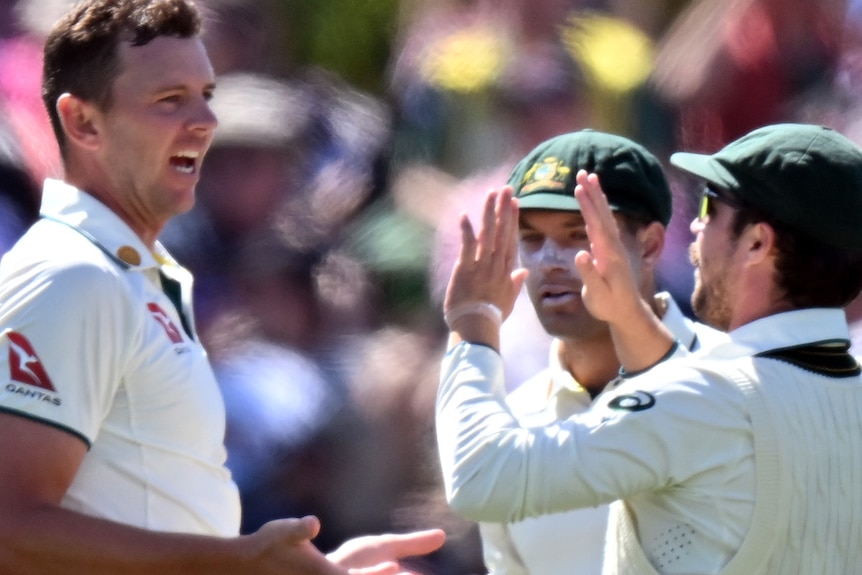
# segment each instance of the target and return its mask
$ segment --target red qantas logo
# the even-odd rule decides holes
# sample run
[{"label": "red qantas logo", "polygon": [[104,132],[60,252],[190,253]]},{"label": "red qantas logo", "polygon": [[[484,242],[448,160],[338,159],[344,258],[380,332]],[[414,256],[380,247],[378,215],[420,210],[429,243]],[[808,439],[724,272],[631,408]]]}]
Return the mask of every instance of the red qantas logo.
[{"label": "red qantas logo", "polygon": [[10,379],[15,382],[44,389],[52,392],[56,391],[40,360],[28,339],[17,332],[8,332],[7,336],[10,342],[9,351]]},{"label": "red qantas logo", "polygon": [[157,322],[161,324],[172,343],[183,343],[183,338],[179,330],[168,315],[160,306],[152,302],[147,304],[148,308]]}]

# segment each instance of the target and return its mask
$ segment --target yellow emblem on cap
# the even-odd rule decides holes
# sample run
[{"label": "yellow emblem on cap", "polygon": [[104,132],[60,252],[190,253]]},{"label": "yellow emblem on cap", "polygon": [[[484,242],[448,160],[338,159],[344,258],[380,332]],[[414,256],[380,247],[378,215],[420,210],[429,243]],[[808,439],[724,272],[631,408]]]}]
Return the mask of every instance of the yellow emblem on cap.
[{"label": "yellow emblem on cap", "polygon": [[565,182],[572,170],[562,161],[554,157],[550,157],[536,163],[524,174],[523,183],[520,194],[528,193],[536,189],[563,189]]},{"label": "yellow emblem on cap", "polygon": [[126,263],[131,265],[136,266],[141,264],[141,256],[137,250],[129,245],[123,245],[117,251],[117,257]]}]

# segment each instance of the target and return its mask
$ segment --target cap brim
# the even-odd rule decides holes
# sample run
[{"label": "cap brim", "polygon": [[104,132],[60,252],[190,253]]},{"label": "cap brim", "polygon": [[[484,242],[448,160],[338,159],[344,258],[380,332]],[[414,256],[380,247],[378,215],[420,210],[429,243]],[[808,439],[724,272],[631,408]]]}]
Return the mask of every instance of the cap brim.
[{"label": "cap brim", "polygon": [[[581,208],[578,201],[573,195],[567,196],[557,193],[545,193],[537,192],[518,198],[517,197],[519,209],[538,209],[580,212]],[[618,211],[621,209],[615,204],[609,204],[611,211]]]},{"label": "cap brim", "polygon": [[574,195],[567,195],[559,193],[551,193],[533,192],[518,198],[518,204],[520,209],[543,209],[565,211],[580,211],[580,206]]},{"label": "cap brim", "polygon": [[671,164],[682,170],[707,181],[720,188],[731,190],[736,190],[739,186],[739,182],[721,163],[712,156],[708,155],[682,152],[671,154],[670,161]]}]

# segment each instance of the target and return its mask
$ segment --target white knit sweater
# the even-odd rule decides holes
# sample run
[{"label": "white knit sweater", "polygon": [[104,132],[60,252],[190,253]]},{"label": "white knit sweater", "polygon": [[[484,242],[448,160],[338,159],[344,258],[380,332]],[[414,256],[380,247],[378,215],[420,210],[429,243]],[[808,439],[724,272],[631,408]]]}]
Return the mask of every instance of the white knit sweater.
[{"label": "white knit sweater", "polygon": [[[840,575],[862,573],[862,398],[860,377],[836,378],[819,375],[776,359],[744,358],[731,363],[702,363],[703,370],[719,373],[736,384],[745,395],[754,433],[757,486],[754,516],[743,544],[732,559],[719,573],[723,575],[787,575],[791,574]],[[658,575],[641,548],[632,516],[623,501],[612,505],[606,551],[604,574]]]}]

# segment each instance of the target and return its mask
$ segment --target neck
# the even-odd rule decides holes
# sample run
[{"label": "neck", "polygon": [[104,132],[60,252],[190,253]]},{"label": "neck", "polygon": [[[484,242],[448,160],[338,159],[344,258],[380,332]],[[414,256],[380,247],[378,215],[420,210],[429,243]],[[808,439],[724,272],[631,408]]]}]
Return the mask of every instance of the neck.
[{"label": "neck", "polygon": [[590,392],[593,397],[597,395],[604,389],[608,382],[616,378],[619,372],[620,364],[616,355],[612,339],[609,336],[586,341],[562,340],[560,351],[562,363],[578,383]]},{"label": "neck", "polygon": [[741,279],[741,288],[738,292],[738,296],[733,297],[734,306],[732,310],[728,331],[731,331],[746,324],[759,319],[794,309],[793,305],[785,299],[771,277],[772,271],[768,269],[768,273],[747,273]]},{"label": "neck", "polygon": [[111,193],[108,188],[94,184],[95,179],[83,177],[72,172],[67,172],[65,182],[86,192],[103,204],[125,222],[150,250],[152,251],[162,227],[156,229],[150,226],[142,225],[142,219],[133,217],[133,212],[118,200],[116,195]]}]

